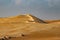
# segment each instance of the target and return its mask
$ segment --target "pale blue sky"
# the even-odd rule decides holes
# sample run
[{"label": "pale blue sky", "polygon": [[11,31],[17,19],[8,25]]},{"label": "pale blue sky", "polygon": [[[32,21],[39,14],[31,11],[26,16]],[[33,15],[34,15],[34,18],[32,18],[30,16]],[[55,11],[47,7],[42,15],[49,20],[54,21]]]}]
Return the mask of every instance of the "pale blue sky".
[{"label": "pale blue sky", "polygon": [[36,16],[37,17],[41,19],[60,19],[60,0],[0,0],[0,17],[2,17],[15,16],[16,15],[29,13]]}]

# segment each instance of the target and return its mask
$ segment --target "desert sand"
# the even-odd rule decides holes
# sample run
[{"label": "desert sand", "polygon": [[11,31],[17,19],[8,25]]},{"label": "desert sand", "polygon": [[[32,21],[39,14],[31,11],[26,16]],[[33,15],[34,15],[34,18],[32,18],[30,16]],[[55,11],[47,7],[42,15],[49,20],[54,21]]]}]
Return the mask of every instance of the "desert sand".
[{"label": "desert sand", "polygon": [[[0,40],[60,40],[60,20],[46,20],[48,21],[44,20],[44,21],[32,15],[28,14],[26,15],[21,15],[10,17],[0,18]],[[10,37],[10,38],[9,39],[9,37]]]}]

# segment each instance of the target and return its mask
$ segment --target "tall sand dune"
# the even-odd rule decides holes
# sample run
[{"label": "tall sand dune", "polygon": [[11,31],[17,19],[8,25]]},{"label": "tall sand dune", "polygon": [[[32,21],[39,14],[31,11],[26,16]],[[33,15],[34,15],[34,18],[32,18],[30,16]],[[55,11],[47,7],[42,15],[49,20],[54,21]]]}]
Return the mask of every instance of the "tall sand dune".
[{"label": "tall sand dune", "polygon": [[[32,15],[28,14],[29,15],[20,15],[12,17],[2,18],[0,18],[0,40],[60,40],[60,21],[48,21],[50,20],[46,21],[44,19],[44,21]],[[51,23],[50,24],[50,22],[51,22]],[[53,24],[53,22],[54,22],[54,23]]]}]

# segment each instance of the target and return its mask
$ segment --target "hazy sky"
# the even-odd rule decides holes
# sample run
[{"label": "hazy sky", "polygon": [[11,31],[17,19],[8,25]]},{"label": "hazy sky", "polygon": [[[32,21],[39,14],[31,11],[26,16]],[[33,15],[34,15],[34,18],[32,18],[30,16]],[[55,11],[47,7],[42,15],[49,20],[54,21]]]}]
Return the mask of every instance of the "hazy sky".
[{"label": "hazy sky", "polygon": [[0,0],[0,17],[2,17],[15,16],[16,15],[29,13],[36,16],[37,17],[41,19],[60,19],[60,0]]}]

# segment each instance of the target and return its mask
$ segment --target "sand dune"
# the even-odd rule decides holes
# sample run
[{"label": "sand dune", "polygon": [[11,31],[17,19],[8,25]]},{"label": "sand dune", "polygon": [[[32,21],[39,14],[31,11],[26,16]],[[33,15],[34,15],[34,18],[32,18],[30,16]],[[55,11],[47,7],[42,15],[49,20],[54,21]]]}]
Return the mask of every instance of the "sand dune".
[{"label": "sand dune", "polygon": [[[30,15],[22,15],[11,17],[4,18],[0,18],[0,38],[4,38],[4,36],[7,36],[7,38],[10,37],[12,38],[9,40],[60,40],[60,21],[54,21],[56,20],[52,21],[45,21],[44,19],[44,21],[36,17],[29,14]],[[6,40],[7,40],[7,39],[6,38]]]}]

